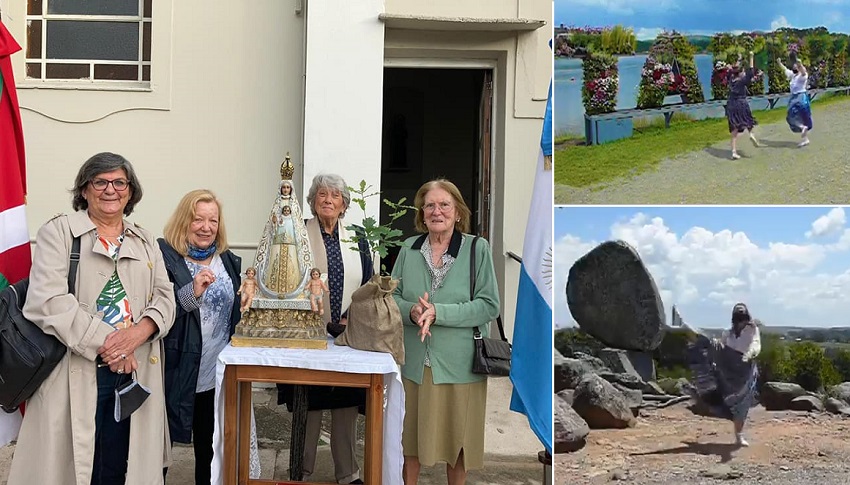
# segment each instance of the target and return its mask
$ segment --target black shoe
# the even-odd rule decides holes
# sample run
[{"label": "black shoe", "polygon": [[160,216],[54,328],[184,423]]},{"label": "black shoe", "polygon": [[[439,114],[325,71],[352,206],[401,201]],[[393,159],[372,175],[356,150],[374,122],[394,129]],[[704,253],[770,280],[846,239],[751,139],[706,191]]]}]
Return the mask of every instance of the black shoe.
[{"label": "black shoe", "polygon": [[360,479],[359,478],[355,480],[351,482],[349,483],[351,484],[364,484],[364,482]]}]

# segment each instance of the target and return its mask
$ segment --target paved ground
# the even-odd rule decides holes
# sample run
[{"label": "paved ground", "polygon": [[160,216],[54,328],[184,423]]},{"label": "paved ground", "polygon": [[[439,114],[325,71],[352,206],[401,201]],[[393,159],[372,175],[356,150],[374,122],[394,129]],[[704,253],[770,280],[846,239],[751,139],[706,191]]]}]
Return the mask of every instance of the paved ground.
[{"label": "paved ground", "polygon": [[588,436],[587,445],[579,452],[555,455],[555,484],[560,485],[593,485],[610,483],[615,474],[629,484],[694,485],[723,483],[733,485],[767,484],[774,485],[846,485],[850,474],[850,419],[824,414],[790,411],[770,412],[759,406],[753,409],[745,431],[751,446],[746,448],[735,447],[731,423],[727,421],[694,415],[684,403],[660,410],[642,411],[635,428],[619,430],[592,430]]},{"label": "paved ground", "polygon": [[830,105],[816,111],[810,146],[798,149],[799,135],[790,132],[785,122],[759,126],[755,131],[765,146],[756,150],[743,134],[739,140],[739,153],[743,159],[731,161],[729,141],[720,142],[704,150],[693,152],[662,162],[656,169],[636,176],[607,183],[604,188],[595,187],[578,189],[561,185],[555,185],[555,200],[557,204],[779,204],[844,204],[850,199],[850,101]]},{"label": "paved ground", "polygon": [[[509,379],[491,379],[488,392],[487,421],[485,435],[485,469],[469,473],[468,485],[543,485],[543,468],[536,458],[542,446],[528,427],[526,417],[509,411],[510,385]],[[288,479],[289,453],[288,444],[291,416],[283,406],[277,406],[274,392],[267,388],[255,388],[254,395],[255,417],[258,424],[258,436],[263,479]],[[175,446],[175,463],[169,470],[167,485],[190,484],[194,481],[194,459],[191,447]],[[333,482],[333,469],[327,433],[323,432],[318,455],[317,471],[313,478],[318,481]],[[423,468],[421,485],[445,484],[445,467],[439,465],[429,469]],[[0,449],[0,485],[5,485],[14,451],[14,443]],[[360,462],[362,467],[362,455],[363,417],[358,431],[361,438],[359,449]]]}]

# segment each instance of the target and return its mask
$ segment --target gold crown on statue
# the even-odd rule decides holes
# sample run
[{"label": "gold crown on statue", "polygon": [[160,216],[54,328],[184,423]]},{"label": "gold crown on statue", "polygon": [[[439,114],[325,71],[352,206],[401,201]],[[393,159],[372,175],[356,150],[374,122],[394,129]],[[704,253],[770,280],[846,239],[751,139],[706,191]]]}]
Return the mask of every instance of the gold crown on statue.
[{"label": "gold crown on statue", "polygon": [[280,169],[280,173],[282,180],[292,180],[294,173],[294,166],[291,161],[291,158],[288,152],[285,159],[282,163]]}]

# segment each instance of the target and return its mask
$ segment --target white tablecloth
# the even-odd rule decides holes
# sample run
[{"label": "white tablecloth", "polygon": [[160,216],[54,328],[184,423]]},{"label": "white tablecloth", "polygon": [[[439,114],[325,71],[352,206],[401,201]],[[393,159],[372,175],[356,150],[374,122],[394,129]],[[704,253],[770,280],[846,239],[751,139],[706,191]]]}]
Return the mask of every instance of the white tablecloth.
[{"label": "white tablecloth", "polygon": [[386,388],[383,433],[383,484],[388,485],[402,483],[402,469],[403,459],[401,443],[401,436],[405,405],[400,370],[390,354],[357,350],[344,346],[336,346],[330,338],[326,350],[264,348],[227,346],[219,355],[216,372],[215,425],[213,440],[212,485],[221,485],[223,481],[223,439],[224,417],[223,409],[224,395],[222,388],[225,366],[229,364],[256,365],[367,374],[383,374]]}]

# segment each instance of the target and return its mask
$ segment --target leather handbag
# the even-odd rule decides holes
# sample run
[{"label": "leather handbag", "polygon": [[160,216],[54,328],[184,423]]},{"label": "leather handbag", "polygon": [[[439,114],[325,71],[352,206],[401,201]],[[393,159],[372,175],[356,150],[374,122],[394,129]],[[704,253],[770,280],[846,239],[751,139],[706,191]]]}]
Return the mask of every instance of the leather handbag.
[{"label": "leather handbag", "polygon": [[[26,298],[29,282],[27,278],[3,289],[0,293],[0,407],[7,413],[15,412],[21,404],[31,397],[65,355],[67,347],[55,337],[44,333],[42,329],[25,318],[22,311]],[[78,265],[80,257],[80,237],[75,237],[72,245],[68,278],[68,292],[74,294]]]},{"label": "leather handbag", "polygon": [[[492,377],[500,377],[509,376],[511,359],[511,345],[506,338],[500,314],[497,321],[501,339],[495,339],[482,336],[478,327],[474,328],[473,334],[475,350],[473,357],[472,370],[474,374],[486,375]],[[475,245],[480,236],[475,236],[472,241],[471,246],[470,269],[470,300],[473,300],[476,277],[475,262]]]}]

